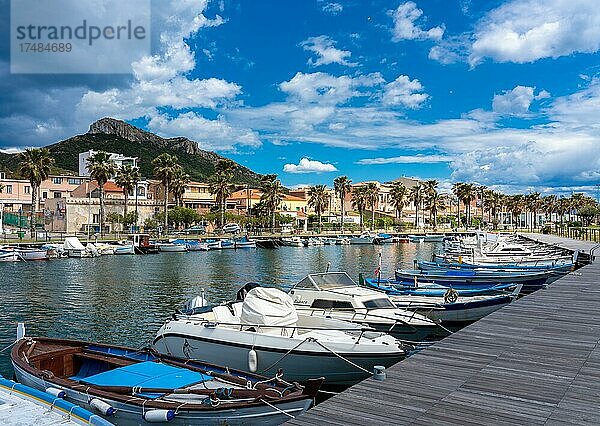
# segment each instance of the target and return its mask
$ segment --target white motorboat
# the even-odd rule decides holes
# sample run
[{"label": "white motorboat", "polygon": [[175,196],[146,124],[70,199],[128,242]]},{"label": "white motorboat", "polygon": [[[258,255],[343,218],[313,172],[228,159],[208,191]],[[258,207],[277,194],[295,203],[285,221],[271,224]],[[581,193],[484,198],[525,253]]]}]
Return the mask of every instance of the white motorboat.
[{"label": "white motorboat", "polygon": [[235,249],[236,247],[236,245],[234,241],[229,239],[223,239],[225,240],[221,240],[221,249]]},{"label": "white motorboat", "polygon": [[235,240],[235,248],[238,249],[251,248],[255,248],[257,247],[256,242],[255,240],[251,240],[246,236],[242,237],[242,238]]},{"label": "white motorboat", "polygon": [[186,246],[182,244],[168,243],[157,243],[160,252],[187,252],[188,250]]},{"label": "white motorboat", "polygon": [[0,250],[0,262],[16,262],[25,260],[17,253],[18,252],[5,250]]},{"label": "white motorboat", "polygon": [[48,260],[48,255],[47,250],[42,249],[28,248],[15,248],[14,251],[19,254],[21,258],[27,261]]},{"label": "white motorboat", "polygon": [[313,316],[319,315],[360,324],[365,324],[375,329],[392,335],[397,338],[414,342],[424,341],[428,338],[448,335],[448,331],[429,318],[413,311],[406,311],[399,308],[392,302],[386,293],[360,286],[356,283],[344,272],[328,272],[324,273],[310,274],[291,288],[289,293],[292,298],[298,312]]},{"label": "white motorboat", "polygon": [[281,238],[281,242],[283,246],[298,247],[303,247],[304,245],[303,241],[300,237],[296,236],[292,237],[285,237]]},{"label": "white motorboat", "polygon": [[93,253],[86,249],[77,237],[66,237],[63,245],[63,249],[67,256],[77,258],[90,257]]},{"label": "white motorboat", "polygon": [[321,238],[315,237],[309,237],[303,241],[304,246],[321,246],[325,245]]},{"label": "white motorboat", "polygon": [[373,244],[373,243],[375,239],[375,235],[371,235],[370,233],[364,233],[360,235],[361,236],[351,238],[349,241],[350,245],[358,245],[369,244]]},{"label": "white motorboat", "polygon": [[188,359],[201,359],[207,362],[216,362],[227,367],[272,375],[282,368],[285,380],[304,382],[311,378],[323,377],[328,385],[353,384],[369,376],[375,366],[390,366],[404,358],[406,354],[401,343],[389,335],[359,325],[322,316],[311,316],[297,312],[289,295],[274,288],[252,288],[246,293],[246,287],[238,292],[238,300],[225,305],[188,309],[188,314],[177,314],[160,328],[153,342],[154,348],[161,353]]},{"label": "white motorboat", "polygon": [[349,245],[350,243],[350,238],[346,237],[339,237],[335,239],[335,245]]},{"label": "white motorboat", "polygon": [[210,251],[211,250],[217,250],[222,248],[221,245],[221,240],[207,240],[206,243]]},{"label": "white motorboat", "polygon": [[114,250],[114,254],[117,255],[134,255],[135,253],[135,249],[133,243],[124,245],[116,246],[115,246]]}]

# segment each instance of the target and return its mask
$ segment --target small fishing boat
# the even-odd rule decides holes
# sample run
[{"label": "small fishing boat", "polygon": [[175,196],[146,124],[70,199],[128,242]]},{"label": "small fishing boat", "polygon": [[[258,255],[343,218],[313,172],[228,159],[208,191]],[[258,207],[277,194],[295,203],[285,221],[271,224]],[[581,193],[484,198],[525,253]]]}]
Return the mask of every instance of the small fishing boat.
[{"label": "small fishing boat", "polygon": [[221,249],[234,249],[236,248],[235,241],[230,239],[223,239],[225,240],[221,240]]},{"label": "small fishing boat", "polygon": [[403,345],[391,336],[361,325],[338,320],[320,315],[312,316],[297,312],[290,295],[276,289],[259,287],[248,284],[239,291],[237,300],[224,305],[204,306],[204,301],[188,303],[184,313],[175,315],[165,323],[157,333],[152,346],[159,352],[182,358],[202,359],[208,362],[216,362],[237,369],[254,371],[271,376],[282,368],[285,380],[304,382],[313,377],[324,377],[327,385],[350,385],[370,376],[375,366],[389,367],[407,356]]},{"label": "small fishing boat", "polygon": [[325,244],[324,243],[320,238],[316,237],[310,237],[303,240],[303,245],[307,247],[310,246],[322,246]]},{"label": "small fishing boat", "polygon": [[77,237],[66,237],[63,246],[63,248],[66,253],[68,257],[80,258],[85,257],[89,257],[90,253],[86,249]]},{"label": "small fishing boat", "polygon": [[422,291],[419,295],[418,292],[409,293],[397,289],[386,280],[378,282],[376,278],[365,280],[365,284],[371,288],[386,292],[394,304],[399,308],[419,313],[433,320],[439,320],[446,326],[452,326],[458,324],[464,324],[476,321],[503,307],[516,300],[522,288],[522,284],[514,285],[507,285],[501,289],[497,288],[493,291],[486,294],[477,294],[461,293],[453,288],[446,287],[437,292],[444,294],[434,295]]},{"label": "small fishing boat", "polygon": [[11,358],[17,380],[26,385],[76,404],[99,413],[104,417],[121,426],[143,425],[160,422],[176,425],[241,424],[253,423],[268,424],[279,424],[305,412],[311,405],[323,379],[310,380],[304,387],[283,381],[279,376],[268,378],[194,360],[162,355],[148,349],[137,349],[78,341],[35,337],[20,339],[12,349]]},{"label": "small fishing boat", "polygon": [[379,245],[384,244],[388,244],[393,242],[393,236],[389,234],[381,233],[379,233],[374,239],[373,243]]},{"label": "small fishing boat", "polygon": [[370,234],[371,233],[364,233],[357,237],[350,238],[349,243],[351,245],[360,245],[373,244],[374,240],[375,240],[375,236]]},{"label": "small fishing boat", "polygon": [[406,243],[410,242],[410,239],[407,237],[394,236],[393,238],[392,236],[392,243]]},{"label": "small fishing boat", "polygon": [[182,244],[168,243],[157,243],[160,252],[187,252],[188,250],[186,246]]},{"label": "small fishing boat", "polygon": [[523,271],[551,271],[557,273],[565,272],[566,273],[571,271],[574,267],[573,263],[554,265],[550,264],[546,265],[528,265],[505,263],[507,264],[477,264],[462,262],[441,262],[419,261],[415,264],[417,269],[426,270],[466,269],[485,270],[510,271],[514,272]]},{"label": "small fishing boat", "polygon": [[476,270],[472,269],[468,270],[455,269],[439,270],[399,269],[395,271],[395,278],[397,281],[410,283],[416,280],[422,283],[435,283],[445,285],[485,285],[501,283],[510,283],[523,284],[523,292],[529,293],[543,287],[547,282],[551,275],[549,271],[519,271],[483,270]]},{"label": "small fishing boat", "polygon": [[114,254],[117,255],[135,255],[135,248],[132,242],[128,244],[123,244],[115,245],[114,248]]},{"label": "small fishing boat", "polygon": [[20,248],[14,248],[14,251],[19,254],[20,257],[25,260],[29,261],[48,260],[48,255],[47,250],[42,249],[28,248],[24,248],[18,247]]},{"label": "small fishing boat", "polygon": [[235,248],[237,249],[252,248],[256,248],[257,246],[256,241],[250,239],[246,236],[243,237],[235,240]]},{"label": "small fishing boat", "polygon": [[303,240],[299,237],[296,236],[292,237],[285,237],[281,238],[281,242],[283,246],[296,247],[303,247],[304,245]]},{"label": "small fishing boat", "polygon": [[0,252],[0,262],[15,262],[24,261],[24,260],[18,253],[13,250],[9,250],[1,249]]},{"label": "small fishing boat", "polygon": [[159,249],[157,245],[150,241],[150,234],[145,234],[140,233],[138,234],[130,234],[129,239],[133,244],[136,252],[142,254],[155,254],[159,253]]},{"label": "small fishing boat", "polygon": [[445,237],[444,235],[427,234],[425,235],[409,235],[408,237],[411,242],[443,242]]},{"label": "small fishing boat", "polygon": [[281,245],[280,241],[279,241],[275,239],[257,239],[256,242],[257,247],[264,248],[277,248]]},{"label": "small fishing boat", "polygon": [[325,272],[327,273],[310,274],[291,288],[289,293],[293,300],[298,312],[312,316],[321,315],[332,318],[367,325],[379,331],[385,332],[397,338],[414,342],[419,342],[432,337],[446,336],[448,332],[437,323],[426,317],[414,312],[409,312],[398,308],[384,292],[359,286],[344,272]]},{"label": "small fishing boat", "polygon": [[187,249],[189,251],[206,251],[210,250],[208,244],[197,240],[176,239],[176,240],[171,241],[172,243],[177,244],[184,245]]},{"label": "small fishing boat", "polygon": [[502,291],[508,291],[515,287],[515,283],[495,284],[491,283],[476,285],[456,284],[422,283],[417,280],[416,282],[397,281],[393,279],[375,278],[361,278],[360,282],[372,288],[388,292],[394,290],[395,294],[411,295],[429,297],[441,297],[445,295],[451,287],[455,291],[461,296],[474,296],[496,294]]},{"label": "small fishing boat", "polygon": [[204,241],[207,245],[210,251],[211,250],[218,250],[222,248],[222,244],[221,240],[216,240],[210,239]]},{"label": "small fishing boat", "polygon": [[[62,399],[52,392],[41,391],[7,379],[0,376],[0,415],[2,425],[9,426],[40,425],[48,426],[79,425],[113,426],[113,424],[100,416]],[[62,391],[57,389],[58,396]]]},{"label": "small fishing boat", "polygon": [[350,243],[350,238],[346,237],[339,237],[335,239],[335,244],[338,245],[349,245]]}]

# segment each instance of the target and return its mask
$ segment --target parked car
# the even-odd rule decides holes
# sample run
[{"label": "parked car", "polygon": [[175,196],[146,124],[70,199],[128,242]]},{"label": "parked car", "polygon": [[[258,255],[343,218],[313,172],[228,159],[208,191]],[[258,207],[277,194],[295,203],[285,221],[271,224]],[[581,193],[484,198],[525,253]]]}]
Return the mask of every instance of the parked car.
[{"label": "parked car", "polygon": [[190,235],[190,234],[194,235],[205,234],[206,232],[206,227],[203,225],[195,225],[190,227],[183,230],[184,235]]},{"label": "parked car", "polygon": [[229,233],[236,234],[240,232],[241,232],[241,228],[238,224],[232,223],[224,225],[222,229],[223,233]]}]

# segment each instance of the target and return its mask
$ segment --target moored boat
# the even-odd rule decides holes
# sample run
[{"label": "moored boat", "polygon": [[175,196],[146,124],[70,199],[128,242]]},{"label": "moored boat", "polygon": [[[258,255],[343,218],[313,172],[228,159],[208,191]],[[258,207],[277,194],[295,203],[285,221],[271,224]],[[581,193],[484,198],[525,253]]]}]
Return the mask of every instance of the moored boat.
[{"label": "moored boat", "polygon": [[168,243],[157,243],[160,252],[187,252],[188,250],[186,246],[182,244]]},{"label": "moored boat", "polygon": [[119,245],[114,247],[114,254],[117,255],[134,255],[135,253],[135,248],[133,244],[131,243],[132,244]]},{"label": "moored boat", "polygon": [[47,250],[42,249],[28,248],[22,248],[14,248],[14,251],[19,254],[20,257],[25,260],[29,261],[48,260],[48,254]]},{"label": "moored boat", "polygon": [[235,248],[237,249],[252,248],[256,248],[257,246],[256,242],[255,240],[251,240],[249,237],[245,236],[235,240]]},{"label": "moored boat", "polygon": [[202,362],[158,354],[150,350],[136,349],[77,341],[45,338],[22,338],[12,349],[11,358],[17,379],[22,383],[45,392],[61,395],[68,401],[99,413],[119,425],[142,425],[159,422],[177,425],[234,424],[258,423],[265,424],[279,424],[291,417],[302,414],[309,408],[322,380],[310,381],[305,388],[284,381],[277,377],[267,378]]},{"label": "moored boat", "polygon": [[281,238],[281,242],[283,246],[298,247],[303,247],[304,245],[303,240],[299,237],[296,236],[292,237],[285,237]]},{"label": "moored boat", "polygon": [[357,237],[354,237],[350,238],[349,243],[351,245],[358,245],[373,244],[374,240],[375,240],[375,236],[370,234],[371,233],[364,233]]},{"label": "moored boat", "polygon": [[25,260],[16,252],[12,250],[0,250],[0,262],[17,262]]}]

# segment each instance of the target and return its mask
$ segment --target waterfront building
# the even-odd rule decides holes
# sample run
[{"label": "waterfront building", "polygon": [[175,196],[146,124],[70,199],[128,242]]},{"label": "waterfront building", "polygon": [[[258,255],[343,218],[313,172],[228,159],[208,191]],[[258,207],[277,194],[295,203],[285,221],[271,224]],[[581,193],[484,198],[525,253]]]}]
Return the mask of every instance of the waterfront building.
[{"label": "waterfront building", "polygon": [[[138,157],[130,157],[115,153],[108,153],[112,162],[114,163],[117,168],[127,165],[138,167]],[[89,151],[78,154],[78,167],[79,175],[82,176],[89,177],[90,173],[87,167],[87,159],[91,156],[98,152],[90,149]]]}]

